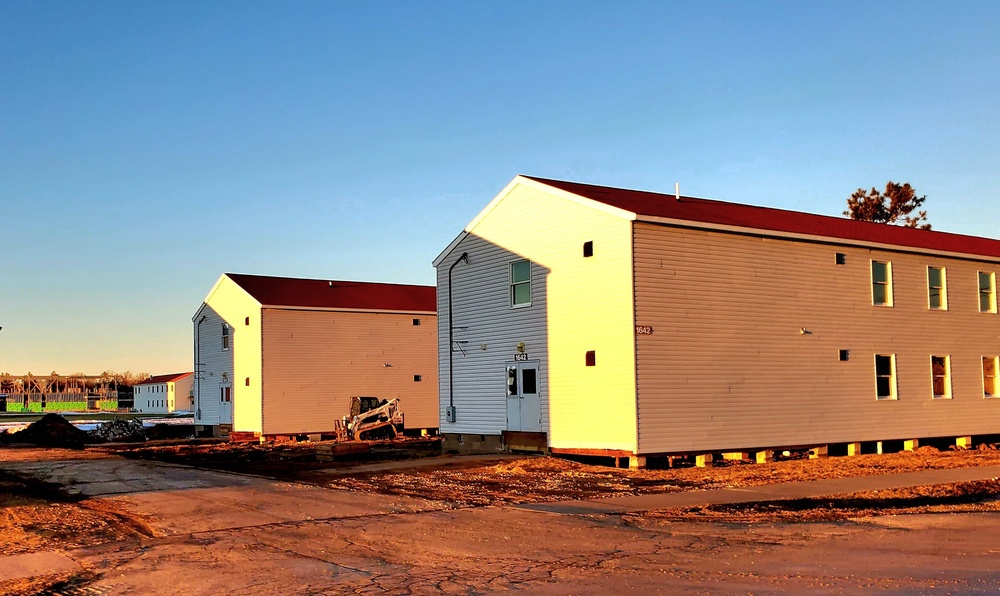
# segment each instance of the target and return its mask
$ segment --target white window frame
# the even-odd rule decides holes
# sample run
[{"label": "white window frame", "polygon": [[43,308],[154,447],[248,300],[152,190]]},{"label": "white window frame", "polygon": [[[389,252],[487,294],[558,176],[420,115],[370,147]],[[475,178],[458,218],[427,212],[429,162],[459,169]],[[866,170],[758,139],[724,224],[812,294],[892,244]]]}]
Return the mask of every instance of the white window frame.
[{"label": "white window frame", "polygon": [[[931,393],[933,399],[952,399],[952,394],[951,370],[950,363],[950,355],[939,356],[937,355],[931,355],[930,359],[931,377]],[[944,368],[944,372],[942,376],[944,385],[942,394],[935,391],[935,383],[938,377],[935,373],[934,368],[934,363],[935,359],[939,359],[943,360]]]},{"label": "white window frame", "polygon": [[[1000,356],[983,356],[982,361],[983,365],[982,369],[983,389],[984,398],[989,399],[993,399],[1000,398]],[[987,391],[987,377],[985,365],[987,361],[991,361],[993,365],[993,393]]]},{"label": "white window frame", "polygon": [[[984,313],[996,313],[997,309],[996,290],[995,273],[991,272],[979,271],[977,274],[977,296],[979,307],[979,312]],[[988,301],[987,310],[983,310],[983,300],[984,288],[982,287],[981,276],[988,275],[989,283],[989,288],[987,289],[989,294]]]},{"label": "white window frame", "polygon": [[[872,303],[874,306],[887,307],[893,307],[892,265],[891,261],[880,261],[872,259],[870,268],[871,292]],[[886,271],[886,282],[876,282],[874,270],[876,264],[885,265]],[[876,301],[875,288],[878,285],[885,285],[885,291],[886,301],[881,303]]]},{"label": "white window frame", "polygon": [[[947,279],[947,271],[945,267],[929,266],[927,268],[928,307],[928,309],[946,311],[948,310]],[[931,286],[931,270],[936,270],[940,272],[940,286]],[[934,306],[932,302],[932,293],[936,288],[939,292],[939,306]]]},{"label": "white window frame", "polygon": [[[531,306],[532,302],[531,273],[531,261],[526,259],[520,259],[515,261],[509,261],[508,266],[509,295],[511,308],[522,308]],[[528,276],[526,280],[514,281],[514,266],[521,263],[526,263],[528,267]],[[515,287],[527,285],[528,291],[528,301],[525,303],[515,303]]]},{"label": "white window frame", "polygon": [[[898,395],[896,365],[896,358],[895,354],[875,354],[874,358],[875,388],[876,399],[880,401],[889,401],[898,400]],[[890,394],[886,396],[879,395],[878,390],[878,382],[879,378],[878,367],[878,357],[888,357],[890,360],[890,373],[889,377],[890,387]]]},{"label": "white window frame", "polygon": [[228,351],[231,346],[231,336],[229,327],[226,323],[222,323],[222,351]]}]

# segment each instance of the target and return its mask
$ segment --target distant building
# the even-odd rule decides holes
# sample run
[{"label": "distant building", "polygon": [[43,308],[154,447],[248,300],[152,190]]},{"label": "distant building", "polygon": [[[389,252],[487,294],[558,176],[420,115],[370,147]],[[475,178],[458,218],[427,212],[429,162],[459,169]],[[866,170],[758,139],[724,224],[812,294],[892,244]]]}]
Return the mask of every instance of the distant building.
[{"label": "distant building", "polygon": [[133,406],[139,413],[171,413],[177,411],[191,411],[193,402],[193,373],[187,372],[154,376],[134,386],[134,397]]},{"label": "distant building", "polygon": [[336,422],[349,414],[351,396],[374,396],[382,399],[399,398],[407,429],[434,429],[438,427],[435,288],[426,286],[289,278],[223,273],[193,317],[195,360],[195,423],[201,434],[239,433],[252,437],[320,435],[334,431]]},{"label": "distant building", "polygon": [[1000,317],[997,313],[996,275],[1000,268],[1000,241],[688,197],[517,176],[437,258],[442,431],[447,448],[490,451],[520,446],[568,453],[631,458],[633,465],[645,465],[645,457],[817,445],[952,438],[1000,433]]}]

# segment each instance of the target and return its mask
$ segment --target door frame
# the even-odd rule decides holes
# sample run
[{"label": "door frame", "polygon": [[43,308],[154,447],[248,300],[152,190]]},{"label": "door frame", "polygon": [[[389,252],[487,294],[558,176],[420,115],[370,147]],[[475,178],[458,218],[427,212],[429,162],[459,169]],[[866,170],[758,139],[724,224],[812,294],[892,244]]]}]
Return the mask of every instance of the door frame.
[{"label": "door frame", "polygon": [[[504,363],[505,385],[505,398],[506,430],[520,432],[543,432],[541,403],[542,399],[541,382],[541,362],[537,360],[515,361],[509,360]],[[531,369],[535,371],[535,393],[524,393],[523,373],[525,369]],[[524,406],[526,398],[536,406],[538,418],[536,423],[525,424],[525,415]],[[517,429],[512,423],[512,404],[515,394],[517,398]],[[512,370],[515,376],[511,378]],[[529,410],[528,415],[533,415]]]},{"label": "door frame", "polygon": [[[234,416],[234,411],[235,393],[233,383],[229,382],[222,382],[219,386],[220,390],[219,415],[219,424],[233,424]],[[223,414],[225,410],[228,414],[228,420],[225,420]]]}]

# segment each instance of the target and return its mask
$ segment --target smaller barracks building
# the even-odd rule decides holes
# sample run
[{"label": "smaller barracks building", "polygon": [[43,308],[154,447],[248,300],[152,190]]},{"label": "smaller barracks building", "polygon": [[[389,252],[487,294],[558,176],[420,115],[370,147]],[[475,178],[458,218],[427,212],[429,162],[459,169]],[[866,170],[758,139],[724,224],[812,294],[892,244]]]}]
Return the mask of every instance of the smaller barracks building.
[{"label": "smaller barracks building", "polygon": [[435,288],[426,286],[289,278],[223,273],[193,317],[195,369],[194,380],[195,423],[203,435],[238,433],[242,439],[324,434],[333,431],[336,422],[349,414],[351,396],[372,396],[384,399],[398,398],[407,429],[437,429],[437,393]]}]

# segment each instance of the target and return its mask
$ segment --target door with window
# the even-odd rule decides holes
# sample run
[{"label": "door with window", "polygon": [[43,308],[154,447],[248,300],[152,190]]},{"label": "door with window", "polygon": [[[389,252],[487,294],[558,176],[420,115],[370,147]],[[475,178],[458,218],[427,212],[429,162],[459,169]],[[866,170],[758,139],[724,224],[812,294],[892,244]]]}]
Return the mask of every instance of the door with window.
[{"label": "door with window", "polygon": [[233,420],[233,415],[232,384],[225,384],[220,386],[219,422],[221,424],[232,424]]},{"label": "door with window", "polygon": [[506,368],[507,398],[507,431],[541,432],[541,416],[538,367],[538,362],[515,362],[508,364]]}]

